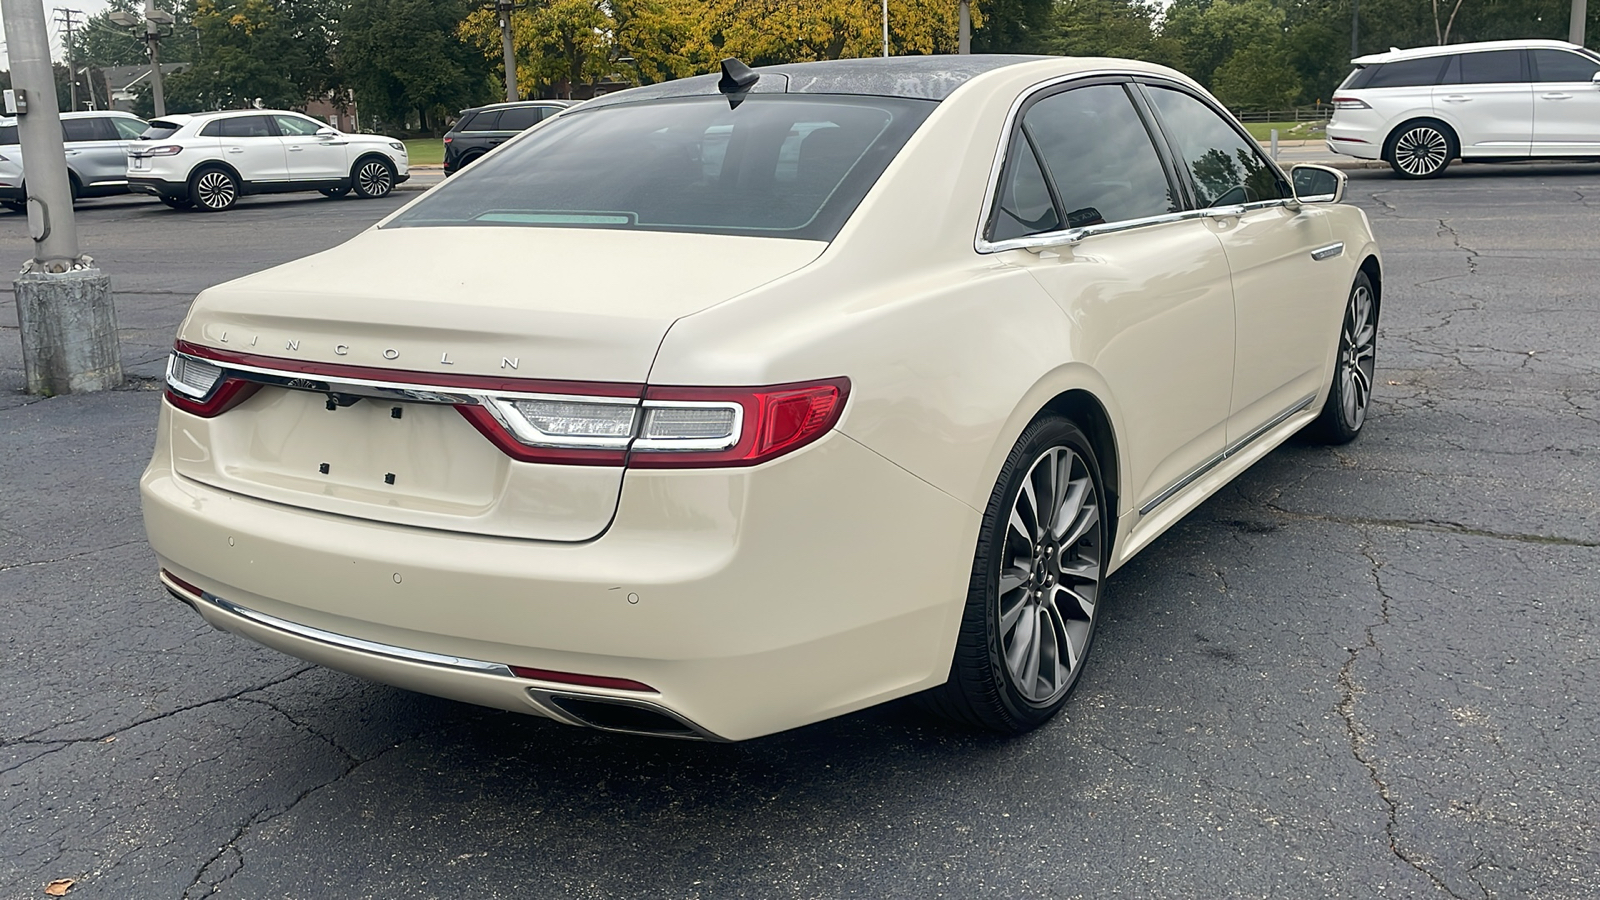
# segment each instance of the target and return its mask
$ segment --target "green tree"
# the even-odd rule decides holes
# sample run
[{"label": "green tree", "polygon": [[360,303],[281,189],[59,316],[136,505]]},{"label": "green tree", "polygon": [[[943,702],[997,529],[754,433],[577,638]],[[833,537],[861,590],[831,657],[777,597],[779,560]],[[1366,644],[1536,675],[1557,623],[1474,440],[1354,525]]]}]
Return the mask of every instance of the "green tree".
[{"label": "green tree", "polygon": [[167,79],[166,87],[169,112],[249,106],[256,102],[269,107],[296,107],[339,86],[332,55],[336,7],[334,0],[191,0],[187,12],[199,46],[189,68]]},{"label": "green tree", "polygon": [[491,99],[490,63],[483,53],[461,38],[462,22],[472,7],[461,0],[350,0],[341,18],[342,35],[338,48],[342,70],[363,111],[385,125],[403,127],[413,112],[422,131],[438,131],[447,113]]},{"label": "green tree", "polygon": [[1166,63],[1171,53],[1158,43],[1153,25],[1159,10],[1138,0],[1057,0],[1044,45],[1046,52],[1069,56],[1099,56],[1143,59]]},{"label": "green tree", "polygon": [[1054,0],[986,0],[982,3],[984,24],[973,29],[972,48],[975,53],[1033,53],[1050,52],[1047,45],[1052,20],[1057,4]]},{"label": "green tree", "polygon": [[1279,45],[1262,43],[1235,52],[1213,73],[1211,86],[1218,99],[1233,109],[1281,109],[1294,105],[1300,97],[1301,85],[1298,74],[1290,63],[1288,55]]},{"label": "green tree", "polygon": [[1162,28],[1162,36],[1175,40],[1181,47],[1180,68],[1204,85],[1210,86],[1213,75],[1219,67],[1237,52],[1258,45],[1276,47],[1284,35],[1285,12],[1267,0],[1175,0],[1168,9]]}]

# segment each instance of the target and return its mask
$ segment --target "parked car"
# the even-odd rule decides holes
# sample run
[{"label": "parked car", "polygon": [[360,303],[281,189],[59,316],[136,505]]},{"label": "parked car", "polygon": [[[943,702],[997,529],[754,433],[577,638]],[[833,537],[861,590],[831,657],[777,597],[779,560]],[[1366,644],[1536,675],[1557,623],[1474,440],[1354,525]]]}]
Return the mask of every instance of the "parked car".
[{"label": "parked car", "polygon": [[1523,40],[1450,45],[1391,51],[1352,60],[1356,67],[1333,96],[1334,115],[1327,128],[1327,146],[1334,152],[1361,158],[1386,160],[1399,177],[1426,178],[1442,174],[1452,160],[1600,157],[1600,55],[1576,45],[1551,40]]},{"label": "parked car", "polygon": [[1058,712],[1083,670],[1111,572],[1295,432],[1344,443],[1362,431],[1370,396],[1382,281],[1378,251],[1364,213],[1341,202],[1343,174],[1299,165],[1288,179],[1210,95],[1177,71],[1136,61],[988,56],[837,60],[725,72],[606,95],[531,131],[338,248],[202,291],[176,337],[154,457],[141,482],[146,527],[166,588],[213,624],[304,659],[411,689],[608,730],[702,739],[748,739],[912,694],[952,718],[1009,733],[1028,730]]},{"label": "parked car", "polygon": [[[126,148],[147,128],[145,121],[129,113],[113,111],[62,112],[61,119],[71,191],[74,199],[128,193]],[[0,205],[19,212],[26,205],[26,197],[22,154],[18,139],[16,118],[0,118]]]},{"label": "parked car", "polygon": [[496,147],[530,127],[561,112],[572,104],[559,100],[509,102],[462,110],[459,118],[444,136],[444,171],[447,176],[452,175]]},{"label": "parked car", "polygon": [[187,115],[169,115],[150,122],[139,143],[129,149],[126,164],[127,180],[132,189],[157,196],[170,207],[216,212],[231,208],[241,195],[315,190],[335,199],[353,191],[358,197],[373,198],[385,196],[409,177],[407,151],[401,141],[379,135],[345,134],[304,114],[277,110],[238,110]]}]

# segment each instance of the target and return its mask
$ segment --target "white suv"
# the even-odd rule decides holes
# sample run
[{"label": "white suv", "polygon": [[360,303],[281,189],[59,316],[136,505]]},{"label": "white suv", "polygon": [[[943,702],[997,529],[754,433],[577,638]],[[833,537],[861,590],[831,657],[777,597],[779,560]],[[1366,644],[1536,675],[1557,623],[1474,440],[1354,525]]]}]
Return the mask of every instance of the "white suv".
[{"label": "white suv", "polygon": [[1333,95],[1334,115],[1327,128],[1327,145],[1331,151],[1360,158],[1386,160],[1400,177],[1423,178],[1440,175],[1452,160],[1600,157],[1600,55],[1563,41],[1523,40],[1450,45],[1385,52],[1352,60],[1357,67]]},{"label": "white suv", "polygon": [[383,197],[408,178],[408,155],[402,142],[384,136],[342,133],[301,113],[270,110],[244,110],[169,116],[154,120],[127,155],[127,182],[132,190],[155,195],[170,207],[218,211],[229,209],[244,194],[317,190],[330,197],[341,197],[351,191],[364,198]]}]

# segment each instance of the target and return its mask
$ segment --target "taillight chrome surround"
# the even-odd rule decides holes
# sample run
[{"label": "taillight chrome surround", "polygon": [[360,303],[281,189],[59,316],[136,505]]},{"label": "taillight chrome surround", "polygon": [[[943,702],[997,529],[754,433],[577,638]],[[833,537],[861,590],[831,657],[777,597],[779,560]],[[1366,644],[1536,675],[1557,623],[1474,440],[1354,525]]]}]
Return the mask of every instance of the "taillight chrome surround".
[{"label": "taillight chrome surround", "polygon": [[222,350],[178,341],[167,365],[167,400],[176,408],[200,417],[213,417],[237,405],[264,385],[329,394],[331,404],[349,397],[451,405],[501,451],[522,462],[652,468],[682,468],[756,465],[798,449],[830,432],[842,414],[851,384],[844,378],[749,388],[646,386],[632,383],[580,382],[449,375],[336,364],[312,363]]}]

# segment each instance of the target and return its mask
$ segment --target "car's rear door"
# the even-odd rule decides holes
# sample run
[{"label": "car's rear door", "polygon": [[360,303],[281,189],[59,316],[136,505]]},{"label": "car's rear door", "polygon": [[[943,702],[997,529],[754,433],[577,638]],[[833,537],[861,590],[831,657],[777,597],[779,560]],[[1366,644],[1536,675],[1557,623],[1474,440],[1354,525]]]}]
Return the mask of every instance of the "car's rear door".
[{"label": "car's rear door", "polygon": [[202,135],[215,134],[220,140],[220,149],[223,160],[237,170],[244,181],[255,183],[284,182],[288,177],[286,152],[270,116],[262,114],[226,117],[210,124],[202,131]]},{"label": "car's rear door", "polygon": [[[1129,481],[1124,488],[1141,507],[1152,508],[1214,462],[1223,451],[1234,355],[1233,297],[1229,269],[1216,237],[1200,220],[1182,217],[1183,203],[1174,174],[1157,150],[1148,122],[1135,104],[1128,79],[1111,78],[1037,95],[1026,103],[1010,138],[995,209],[986,227],[986,237],[1013,264],[1026,267],[1082,332],[1081,346],[1063,349],[1064,355],[1095,369],[1108,385],[1122,425]],[[1067,237],[1080,228],[1087,236],[1060,249],[1004,249],[1055,235]]]},{"label": "car's rear door", "polygon": [[1524,157],[1529,156],[1533,129],[1533,89],[1527,72],[1524,50],[1513,49],[1463,53],[1448,59],[1439,84],[1433,91],[1435,111],[1457,131],[1462,157]]},{"label": "car's rear door", "polygon": [[1533,70],[1533,136],[1531,152],[1536,156],[1600,156],[1600,85],[1593,80],[1600,71],[1600,61],[1574,51],[1541,48],[1529,51]]},{"label": "car's rear door", "polygon": [[1256,144],[1224,113],[1185,86],[1151,81],[1143,86],[1175,156],[1181,161],[1195,209],[1205,211],[1204,224],[1219,238],[1231,271],[1235,316],[1232,386],[1227,431],[1229,447],[1237,447],[1311,403],[1319,391],[1348,285],[1332,283],[1317,261],[1331,259],[1331,229],[1326,212],[1313,206],[1284,203],[1293,196],[1290,187]]},{"label": "car's rear door", "polygon": [[66,158],[71,169],[76,173],[81,184],[87,188],[109,183],[126,183],[126,145],[105,116],[90,116],[78,118],[62,119]]}]

